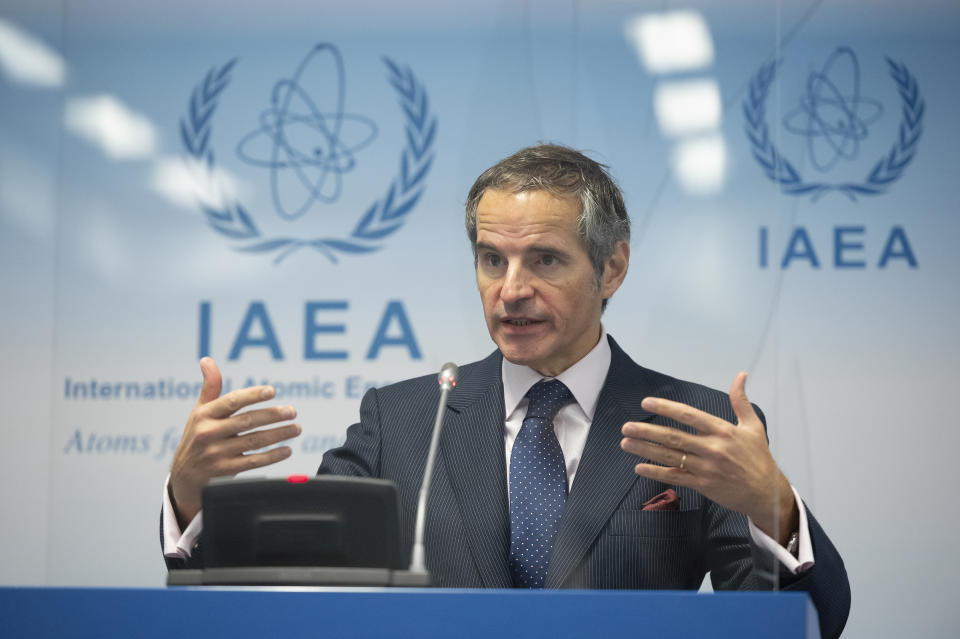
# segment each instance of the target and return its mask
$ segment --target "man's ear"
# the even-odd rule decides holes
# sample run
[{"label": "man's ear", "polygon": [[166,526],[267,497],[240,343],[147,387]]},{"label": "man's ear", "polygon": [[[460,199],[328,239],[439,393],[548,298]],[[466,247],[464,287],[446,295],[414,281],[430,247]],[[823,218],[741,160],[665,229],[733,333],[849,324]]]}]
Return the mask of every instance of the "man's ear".
[{"label": "man's ear", "polygon": [[620,287],[626,276],[628,270],[630,251],[629,244],[625,241],[620,241],[616,245],[612,254],[607,260],[604,265],[604,269],[601,279],[601,295],[603,299],[607,299],[611,297],[616,290]]}]

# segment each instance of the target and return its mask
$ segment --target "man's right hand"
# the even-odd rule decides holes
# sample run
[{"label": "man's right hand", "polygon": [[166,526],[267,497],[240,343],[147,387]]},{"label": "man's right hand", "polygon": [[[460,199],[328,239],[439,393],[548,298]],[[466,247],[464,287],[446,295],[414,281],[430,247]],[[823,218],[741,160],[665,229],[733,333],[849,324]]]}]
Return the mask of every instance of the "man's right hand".
[{"label": "man's right hand", "polygon": [[273,398],[276,392],[270,386],[257,386],[236,390],[221,397],[222,379],[219,369],[213,359],[206,357],[200,360],[203,382],[198,401],[191,413],[173,459],[170,476],[170,488],[181,528],[185,528],[201,509],[202,489],[212,477],[235,475],[240,472],[273,464],[289,457],[293,450],[288,446],[277,447],[263,452],[249,453],[300,435],[301,429],[296,423],[252,432],[247,432],[259,427],[294,418],[297,412],[290,406],[269,407],[238,413],[242,408]]}]

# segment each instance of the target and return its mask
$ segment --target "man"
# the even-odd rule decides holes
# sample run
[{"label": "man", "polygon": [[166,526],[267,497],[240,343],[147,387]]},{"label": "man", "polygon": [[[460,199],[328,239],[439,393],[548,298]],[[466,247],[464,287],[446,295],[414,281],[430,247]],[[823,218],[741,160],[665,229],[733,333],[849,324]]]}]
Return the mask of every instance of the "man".
[{"label": "man", "polygon": [[[487,326],[498,350],[484,360],[463,367],[448,407],[428,513],[427,564],[437,585],[463,587],[697,588],[707,570],[716,589],[769,589],[779,577],[782,588],[808,590],[818,608],[823,636],[839,636],[849,611],[849,588],[843,563],[822,529],[798,498],[768,450],[763,419],[745,396],[746,373],[737,374],[728,395],[638,367],[605,332],[600,321],[604,307],[626,277],[629,261],[629,220],[618,188],[600,165],[570,148],[548,145],[523,149],[484,172],[468,194],[466,219]],[[268,387],[242,389],[220,397],[220,374],[211,359],[201,361],[205,384],[174,457],[166,493],[164,546],[171,568],[195,562],[201,489],[209,478],[267,465],[291,454],[287,447],[246,454],[300,434],[295,424],[253,432],[249,430],[295,417],[291,406],[236,412],[274,395]],[[398,484],[405,547],[409,547],[437,392],[434,375],[369,391],[361,402],[361,422],[350,427],[344,446],[327,453],[318,472],[389,478]]]}]

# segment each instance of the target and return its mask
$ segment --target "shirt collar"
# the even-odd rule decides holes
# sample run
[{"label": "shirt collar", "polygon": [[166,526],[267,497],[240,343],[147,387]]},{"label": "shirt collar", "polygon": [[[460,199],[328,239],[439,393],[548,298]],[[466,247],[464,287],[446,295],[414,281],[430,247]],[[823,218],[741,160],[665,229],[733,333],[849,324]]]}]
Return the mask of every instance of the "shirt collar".
[{"label": "shirt collar", "polygon": [[[601,336],[595,347],[582,358],[555,378],[563,382],[570,390],[577,403],[588,419],[592,421],[598,398],[608,372],[611,360],[611,351],[605,329],[601,326]],[[504,391],[505,415],[509,417],[517,408],[531,387],[540,380],[549,379],[527,366],[512,363],[503,357],[502,362],[502,376]]]}]

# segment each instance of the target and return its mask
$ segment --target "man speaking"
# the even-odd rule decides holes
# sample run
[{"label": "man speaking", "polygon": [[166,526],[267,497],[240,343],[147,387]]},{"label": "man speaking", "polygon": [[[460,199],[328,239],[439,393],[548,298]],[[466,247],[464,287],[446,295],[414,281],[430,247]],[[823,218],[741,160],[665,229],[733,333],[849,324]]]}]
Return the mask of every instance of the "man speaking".
[{"label": "man speaking", "polygon": [[[822,636],[839,636],[850,609],[849,585],[842,560],[821,527],[796,494],[769,452],[762,413],[746,399],[746,373],[736,375],[728,395],[636,365],[603,328],[600,317],[628,271],[630,222],[619,189],[601,165],[570,148],[546,145],[523,149],[482,173],[471,189],[466,206],[466,228],[473,249],[477,281],[488,330],[498,349],[484,360],[463,366],[447,408],[428,511],[427,564],[435,585],[449,587],[696,589],[708,570],[715,589],[770,589],[778,578],[782,588],[808,591],[819,613]],[[220,396],[221,376],[213,360],[201,360],[204,384],[173,460],[164,500],[163,545],[170,569],[197,563],[202,488],[210,479],[268,465],[291,455],[289,446],[247,454],[300,434],[296,423],[249,431],[296,417],[292,406],[239,410],[274,397],[270,387],[250,387]],[[326,453],[318,472],[390,479],[398,486],[405,549],[410,547],[417,499],[435,411],[435,374],[368,391],[361,402],[360,421],[348,429],[345,445]]]}]

